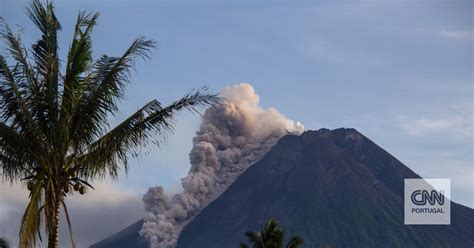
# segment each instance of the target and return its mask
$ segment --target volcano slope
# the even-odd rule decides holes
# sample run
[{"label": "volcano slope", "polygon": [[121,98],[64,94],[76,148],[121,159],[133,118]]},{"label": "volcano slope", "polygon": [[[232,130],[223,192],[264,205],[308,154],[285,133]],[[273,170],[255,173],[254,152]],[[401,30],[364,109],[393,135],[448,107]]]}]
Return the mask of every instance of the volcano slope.
[{"label": "volcano slope", "polygon": [[260,225],[270,218],[276,218],[286,231],[287,237],[296,234],[304,239],[304,247],[320,247],[326,244],[337,247],[474,247],[474,209],[451,202],[451,225],[404,225],[403,208],[404,178],[421,178],[387,152],[354,129],[339,129],[333,130],[321,129],[317,131],[307,131],[300,136],[289,135],[282,138],[262,159],[247,170],[219,197],[196,216],[183,230],[178,241],[177,248],[219,248],[238,247],[239,241],[246,241],[243,234],[249,230],[258,230]]},{"label": "volcano slope", "polygon": [[[383,149],[354,129],[340,129],[334,130],[322,129],[315,131],[306,131],[300,136],[288,135],[282,138],[262,159],[247,170],[221,195],[184,227],[177,244],[177,248],[238,248],[240,241],[245,241],[244,233],[249,230],[258,230],[259,226],[271,218],[277,219],[285,230],[286,236],[299,235],[304,239],[304,248],[318,248],[326,244],[336,247],[474,247],[474,210],[451,201],[451,225],[404,225],[403,208],[404,178],[421,178]],[[94,248],[115,248],[146,247],[146,243],[138,234],[143,222],[139,221],[120,232],[92,246]]]}]

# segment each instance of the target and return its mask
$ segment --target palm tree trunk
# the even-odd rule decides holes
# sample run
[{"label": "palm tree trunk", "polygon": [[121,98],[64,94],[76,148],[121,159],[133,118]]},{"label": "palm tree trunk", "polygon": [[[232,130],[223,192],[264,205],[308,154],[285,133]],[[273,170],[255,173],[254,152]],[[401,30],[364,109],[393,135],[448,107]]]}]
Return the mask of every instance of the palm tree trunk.
[{"label": "palm tree trunk", "polygon": [[59,246],[59,233],[60,213],[60,209],[62,197],[61,197],[59,193],[56,199],[58,199],[56,203],[55,208],[53,219],[52,228],[48,235],[48,248],[58,248]]}]

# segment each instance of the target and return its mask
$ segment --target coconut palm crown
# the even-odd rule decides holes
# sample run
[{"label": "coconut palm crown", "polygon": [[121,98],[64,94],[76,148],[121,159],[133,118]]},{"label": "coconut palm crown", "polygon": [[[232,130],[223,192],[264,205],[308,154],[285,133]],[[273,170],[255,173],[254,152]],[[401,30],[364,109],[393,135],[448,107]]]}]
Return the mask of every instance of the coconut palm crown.
[{"label": "coconut palm crown", "polygon": [[8,242],[7,242],[5,238],[0,238],[0,248],[9,248]]},{"label": "coconut palm crown", "polygon": [[48,234],[48,247],[58,247],[58,235],[60,212],[63,208],[70,229],[71,225],[64,199],[75,191],[84,194],[91,180],[109,177],[116,179],[121,171],[127,172],[129,158],[139,155],[141,149],[152,143],[160,144],[166,134],[173,130],[173,120],[177,112],[184,109],[198,111],[219,101],[219,97],[213,94],[207,94],[204,89],[191,92],[166,107],[156,100],[151,101],[111,129],[108,120],[118,112],[118,104],[125,96],[125,87],[130,81],[130,73],[136,59],[148,59],[151,51],[157,44],[153,41],[142,37],[135,39],[122,55],[118,57],[103,55],[96,59],[92,57],[91,33],[97,21],[98,14],[79,12],[66,60],[60,60],[58,56],[58,34],[61,29],[60,23],[57,19],[51,2],[42,3],[38,0],[33,0],[27,9],[27,15],[39,30],[41,37],[28,49],[24,47],[21,40],[2,19],[0,37],[5,43],[5,48],[0,55],[0,173],[4,180],[14,183],[21,180],[29,190],[29,200],[21,222],[19,247],[35,247],[41,240],[41,232]]},{"label": "coconut palm crown", "polygon": [[297,236],[293,236],[288,243],[284,247],[284,231],[278,226],[278,222],[272,219],[270,219],[264,226],[260,226],[260,231],[256,232],[252,231],[246,232],[245,235],[249,240],[251,246],[250,246],[241,241],[240,248],[250,248],[248,247],[257,248],[297,248],[301,246],[303,242],[301,238]]}]

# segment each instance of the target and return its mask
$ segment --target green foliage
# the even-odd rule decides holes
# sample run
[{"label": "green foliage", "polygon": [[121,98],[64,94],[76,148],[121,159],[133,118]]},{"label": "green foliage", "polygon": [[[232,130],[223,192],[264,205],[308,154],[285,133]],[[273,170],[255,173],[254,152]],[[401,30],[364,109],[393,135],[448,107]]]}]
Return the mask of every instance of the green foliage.
[{"label": "green foliage", "polygon": [[0,238],[0,248],[9,248],[8,242],[7,242],[5,238]]},{"label": "green foliage", "polygon": [[155,42],[144,37],[136,38],[120,57],[103,55],[96,59],[92,59],[92,49],[91,34],[97,22],[98,14],[79,12],[66,60],[62,63],[58,56],[58,36],[61,26],[57,19],[51,2],[42,3],[38,0],[33,0],[27,10],[27,15],[40,31],[41,37],[28,49],[24,47],[20,37],[14,34],[8,25],[1,19],[0,38],[5,42],[6,48],[0,55],[0,169],[3,179],[13,182],[21,180],[27,185],[30,192],[28,204],[22,219],[19,243],[19,247],[35,247],[41,237],[41,228],[44,219],[45,232],[49,235],[48,247],[57,247],[60,207],[64,208],[69,228],[71,225],[64,199],[75,191],[85,194],[85,186],[92,188],[88,181],[109,176],[116,179],[121,170],[128,172],[128,159],[132,156],[138,156],[141,149],[153,142],[159,145],[166,135],[173,131],[173,121],[178,112],[185,109],[196,112],[219,101],[219,96],[212,94],[207,94],[204,89],[192,92],[167,106],[163,106],[158,100],[151,100],[114,128],[110,128],[109,118],[118,112],[118,103],[125,98],[125,86],[130,83],[130,73],[137,59],[149,59],[151,50],[156,46]]},{"label": "green foliage", "polygon": [[270,219],[265,225],[260,227],[260,231],[258,232],[250,231],[244,234],[250,242],[250,246],[242,242],[241,241],[240,247],[243,248],[284,248],[282,247],[289,248],[298,248],[304,242],[301,238],[297,236],[292,237],[288,243],[284,247],[284,233],[282,229],[278,225],[277,221]]}]

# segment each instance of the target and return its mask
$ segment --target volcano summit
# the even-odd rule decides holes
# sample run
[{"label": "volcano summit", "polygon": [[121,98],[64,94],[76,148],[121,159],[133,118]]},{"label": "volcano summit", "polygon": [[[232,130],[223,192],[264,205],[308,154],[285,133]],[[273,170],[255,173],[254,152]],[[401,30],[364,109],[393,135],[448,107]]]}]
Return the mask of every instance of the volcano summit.
[{"label": "volcano summit", "polygon": [[[315,131],[307,131],[300,135],[286,135],[260,160],[245,171],[216,199],[200,212],[183,228],[177,243],[177,248],[217,248],[238,247],[239,242],[244,240],[243,234],[247,231],[256,229],[270,217],[278,220],[289,236],[296,234],[302,237],[304,241],[303,247],[314,248],[327,244],[333,247],[472,247],[474,243],[474,210],[451,201],[451,225],[404,225],[403,210],[404,178],[421,178],[383,149],[354,129],[340,129],[334,130],[322,129]],[[92,246],[93,248],[116,247],[147,247],[139,236],[140,222],[123,231]]]}]

